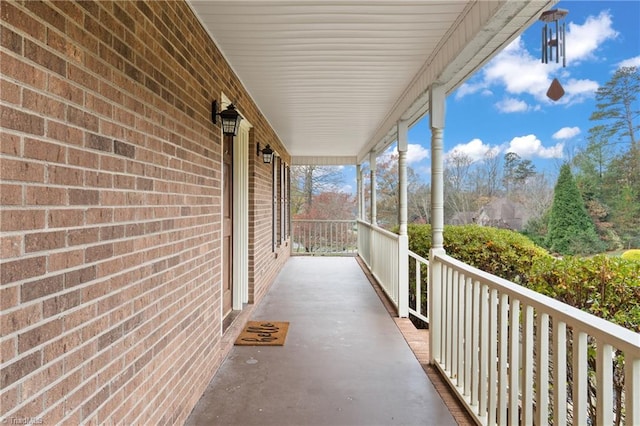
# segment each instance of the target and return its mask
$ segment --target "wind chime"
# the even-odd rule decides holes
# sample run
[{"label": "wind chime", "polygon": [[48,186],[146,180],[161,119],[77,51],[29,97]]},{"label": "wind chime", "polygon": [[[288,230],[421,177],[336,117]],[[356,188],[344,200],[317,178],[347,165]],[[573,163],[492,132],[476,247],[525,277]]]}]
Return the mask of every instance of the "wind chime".
[{"label": "wind chime", "polygon": [[[562,66],[566,68],[566,26],[564,19],[568,12],[567,10],[559,9],[553,9],[542,13],[539,19],[544,23],[542,30],[542,47],[541,51],[542,57],[542,63],[547,64],[554,61],[555,56],[555,63],[560,63],[560,58],[562,58]],[[555,101],[559,100],[565,93],[563,88],[557,78],[554,78],[546,94],[551,99]]]}]

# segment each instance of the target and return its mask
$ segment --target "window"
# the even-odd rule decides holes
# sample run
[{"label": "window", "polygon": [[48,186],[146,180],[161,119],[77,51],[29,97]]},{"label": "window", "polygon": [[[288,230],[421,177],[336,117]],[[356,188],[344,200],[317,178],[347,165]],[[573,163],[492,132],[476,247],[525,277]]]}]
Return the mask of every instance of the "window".
[{"label": "window", "polygon": [[272,251],[281,246],[290,235],[290,202],[289,198],[290,186],[290,176],[289,167],[281,158],[274,155],[272,163]]}]

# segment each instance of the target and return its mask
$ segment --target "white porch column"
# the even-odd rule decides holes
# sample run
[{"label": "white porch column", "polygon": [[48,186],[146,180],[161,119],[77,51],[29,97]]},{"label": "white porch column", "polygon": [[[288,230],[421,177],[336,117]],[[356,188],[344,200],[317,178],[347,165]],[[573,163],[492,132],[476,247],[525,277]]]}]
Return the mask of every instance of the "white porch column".
[{"label": "white porch column", "polygon": [[362,182],[361,165],[357,164],[356,168],[357,188],[357,195],[356,193],[357,201],[357,219],[362,220],[364,215],[363,214],[362,193]]},{"label": "white porch column", "polygon": [[398,259],[398,316],[406,318],[409,314],[408,310],[409,292],[409,273],[407,224],[408,220],[407,191],[407,173],[408,127],[407,121],[399,120],[397,124],[399,163],[398,167],[399,175],[399,236]]},{"label": "white porch column", "polygon": [[376,156],[375,152],[371,152],[370,155],[370,193],[371,191],[370,198],[371,204],[370,209],[371,225],[377,225],[377,211],[376,186]]},{"label": "white porch column", "polygon": [[437,85],[431,85],[429,98],[430,106],[430,125],[432,134],[431,143],[431,210],[432,244],[429,257],[429,273],[428,294],[430,331],[429,335],[430,359],[431,363],[441,359],[441,346],[442,312],[441,308],[442,292],[442,264],[436,261],[436,256],[445,253],[443,246],[444,214],[443,137],[445,118],[445,92],[444,87]]}]

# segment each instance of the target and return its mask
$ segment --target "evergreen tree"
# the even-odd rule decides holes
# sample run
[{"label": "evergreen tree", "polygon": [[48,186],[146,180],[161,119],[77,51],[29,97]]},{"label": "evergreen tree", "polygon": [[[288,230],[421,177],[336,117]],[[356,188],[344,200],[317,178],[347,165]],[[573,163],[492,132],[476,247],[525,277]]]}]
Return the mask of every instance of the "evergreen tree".
[{"label": "evergreen tree", "polygon": [[603,122],[603,126],[609,133],[620,141],[629,142],[632,149],[638,149],[636,134],[640,128],[636,121],[640,113],[637,104],[638,95],[640,91],[640,73],[637,67],[620,67],[605,85],[598,88],[596,92],[596,110],[589,119]]},{"label": "evergreen tree", "polygon": [[561,168],[559,177],[554,190],[554,198],[549,217],[548,230],[545,244],[549,250],[565,255],[580,254],[590,254],[600,252],[603,248],[603,244],[598,238],[594,224],[587,212],[581,195],[575,182],[568,164],[564,164]]}]

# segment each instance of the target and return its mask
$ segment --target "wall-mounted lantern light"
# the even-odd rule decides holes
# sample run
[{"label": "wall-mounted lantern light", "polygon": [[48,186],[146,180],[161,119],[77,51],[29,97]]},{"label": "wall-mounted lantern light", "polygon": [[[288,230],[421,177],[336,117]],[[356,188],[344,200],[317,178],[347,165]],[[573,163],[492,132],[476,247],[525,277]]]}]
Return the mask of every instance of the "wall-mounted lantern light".
[{"label": "wall-mounted lantern light", "polygon": [[260,145],[261,144],[257,143],[257,156],[258,156],[262,155],[263,159],[263,163],[268,164],[272,163],[274,151],[271,149],[269,143],[264,149],[260,150]]},{"label": "wall-mounted lantern light", "polygon": [[221,118],[223,134],[233,136],[237,135],[239,124],[242,118],[238,112],[236,111],[235,107],[231,102],[224,111],[218,112],[218,107],[217,102],[215,99],[212,103],[212,120],[213,124],[217,124],[217,115]]}]

